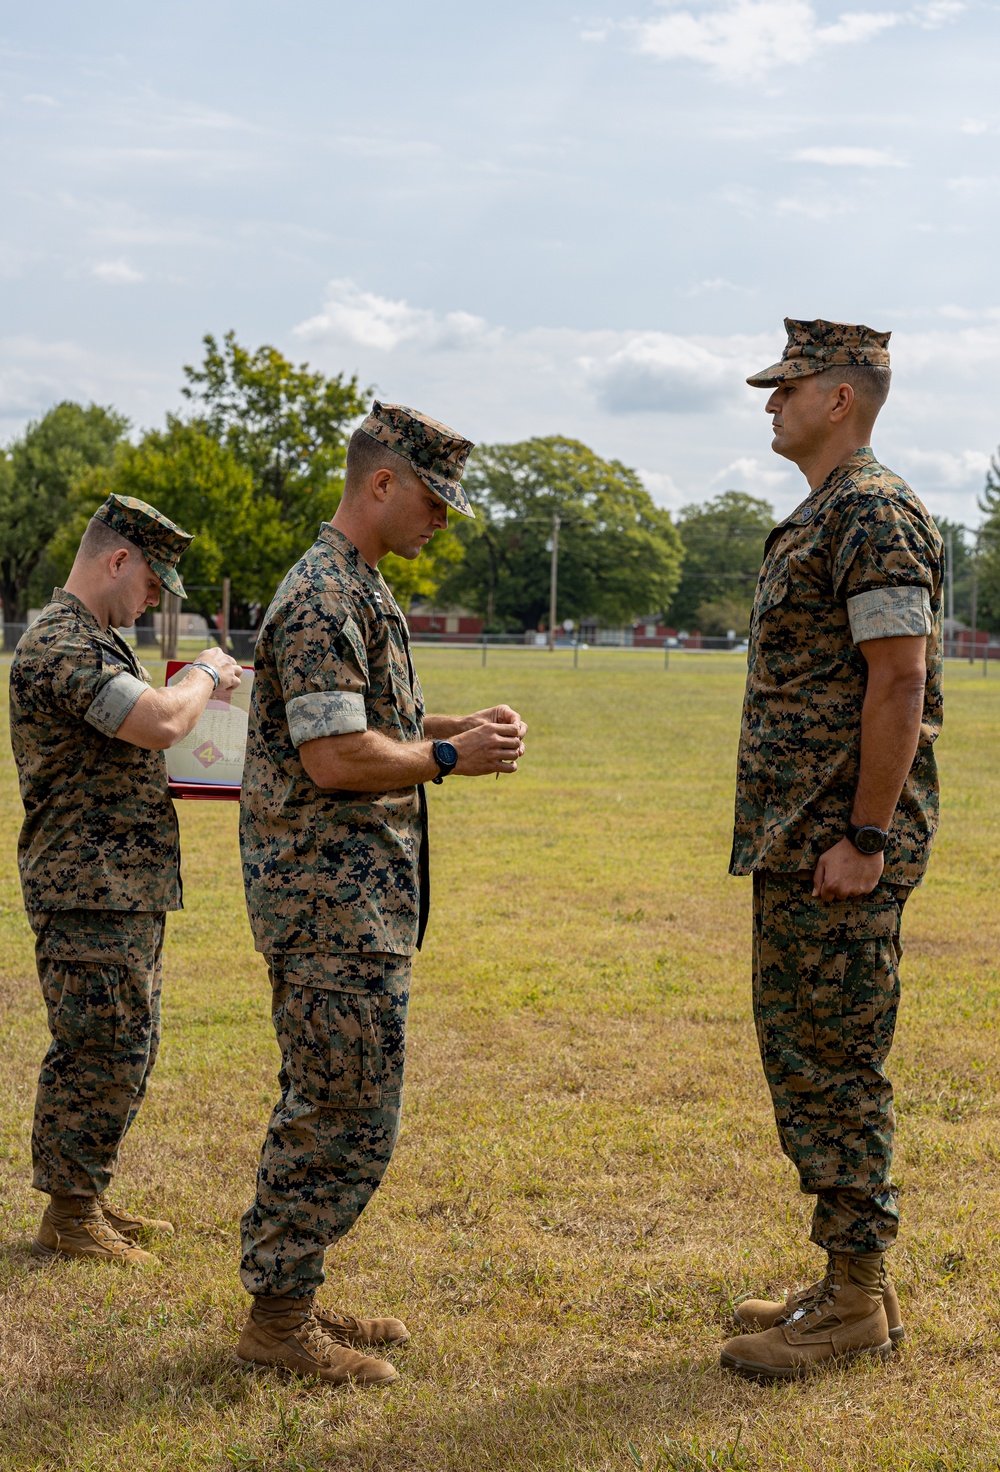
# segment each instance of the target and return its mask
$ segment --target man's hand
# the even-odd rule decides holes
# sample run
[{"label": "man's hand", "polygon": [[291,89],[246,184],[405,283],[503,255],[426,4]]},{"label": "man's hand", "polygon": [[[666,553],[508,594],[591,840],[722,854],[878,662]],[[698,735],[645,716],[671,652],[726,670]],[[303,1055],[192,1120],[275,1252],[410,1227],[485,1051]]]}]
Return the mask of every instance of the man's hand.
[{"label": "man's hand", "polygon": [[821,898],[825,902],[859,897],[870,893],[878,883],[884,867],[884,858],[881,852],[871,855],[863,854],[845,837],[821,855],[814,872],[812,896]]},{"label": "man's hand", "polygon": [[220,676],[218,689],[228,693],[239,687],[242,677],[242,670],[239,663],[217,645],[213,645],[196,656],[197,660],[212,666]]},{"label": "man's hand", "polygon": [[[504,773],[511,774],[517,770],[517,760],[524,752],[522,737],[527,728],[508,707],[499,707],[495,710],[510,716],[511,720],[481,720],[474,726],[449,738],[459,757],[453,770],[456,775],[473,776]],[[491,713],[476,713],[484,716]]]},{"label": "man's hand", "polygon": [[476,712],[467,717],[468,721],[478,724],[506,724],[515,725],[521,738],[527,733],[527,725],[511,707],[504,704],[489,709]]}]

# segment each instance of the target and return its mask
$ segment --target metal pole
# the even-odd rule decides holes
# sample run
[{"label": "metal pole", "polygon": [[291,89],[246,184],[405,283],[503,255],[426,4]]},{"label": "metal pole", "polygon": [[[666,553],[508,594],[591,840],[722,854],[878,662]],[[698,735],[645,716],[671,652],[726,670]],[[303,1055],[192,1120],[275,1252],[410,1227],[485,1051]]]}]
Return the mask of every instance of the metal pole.
[{"label": "metal pole", "polygon": [[221,648],[228,653],[229,643],[230,615],[231,601],[231,578],[227,576],[223,578],[222,589],[221,620]]},{"label": "metal pole", "polygon": [[664,670],[669,669],[669,647],[665,640],[664,645]]},{"label": "metal pole", "polygon": [[578,668],[579,652],[579,639],[574,640],[574,663],[573,665],[574,669]]},{"label": "metal pole", "polygon": [[482,650],[481,667],[485,668],[487,663],[487,638],[484,630],[482,642]]},{"label": "metal pole", "polygon": [[[947,614],[953,653],[955,636],[954,623],[954,569],[953,546],[953,534],[950,528],[947,535],[946,554],[947,601]],[[946,636],[945,647],[945,654],[947,655],[948,638]]]},{"label": "metal pole", "polygon": [[559,513],[553,513],[550,579],[550,598],[548,648],[554,651],[555,643],[555,626],[557,606],[558,564],[558,543],[560,523]]},{"label": "metal pole", "polygon": [[971,597],[971,635],[969,657],[969,663],[973,664],[975,660],[975,652],[977,625],[978,577],[978,564],[979,534],[977,530],[973,553]]}]

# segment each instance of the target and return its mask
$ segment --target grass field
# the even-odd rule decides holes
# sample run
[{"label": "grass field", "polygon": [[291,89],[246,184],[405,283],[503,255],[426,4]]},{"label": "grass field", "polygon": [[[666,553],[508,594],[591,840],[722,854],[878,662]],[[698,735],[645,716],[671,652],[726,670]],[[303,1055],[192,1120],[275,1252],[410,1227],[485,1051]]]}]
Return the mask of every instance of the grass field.
[{"label": "grass field", "polygon": [[126,1147],[116,1195],[133,1207],[170,1214],[179,1228],[158,1269],[132,1276],[77,1262],[37,1268],[27,1252],[43,1200],[29,1189],[28,1135],[37,1067],[47,1039],[13,859],[20,809],[5,735],[0,770],[0,1468],[162,1472],[179,1468],[477,1472],[481,1469],[913,1469],[947,1472],[1000,1466],[1000,987],[996,891],[1000,819],[1000,679],[951,665],[943,742],[944,822],[928,881],[906,912],[903,1007],[891,1064],[900,1116],[898,1166],[904,1227],[893,1262],[910,1341],[889,1368],[860,1368],[768,1389],[721,1377],[716,1359],[734,1297],[811,1279],[821,1260],[807,1240],[810,1209],[776,1143],[749,1014],[749,882],[726,877],[742,668],[739,656],[685,657],[587,652],[574,672],[568,653],[505,652],[420,650],[418,663],[431,709],[457,711],[509,699],[530,722],[530,750],[516,779],[452,781],[431,790],[434,909],[428,940],[416,966],[403,1133],[385,1184],[347,1243],[329,1254],[324,1302],[355,1312],[399,1312],[414,1332],[389,1391],[325,1390],[237,1369],[231,1352],[247,1303],[236,1275],[239,1216],[250,1200],[256,1157],[277,1085],[265,972],[250,943],[239,877],[234,804],[180,804],[187,909],[169,922],[162,1054],[145,1109]]}]

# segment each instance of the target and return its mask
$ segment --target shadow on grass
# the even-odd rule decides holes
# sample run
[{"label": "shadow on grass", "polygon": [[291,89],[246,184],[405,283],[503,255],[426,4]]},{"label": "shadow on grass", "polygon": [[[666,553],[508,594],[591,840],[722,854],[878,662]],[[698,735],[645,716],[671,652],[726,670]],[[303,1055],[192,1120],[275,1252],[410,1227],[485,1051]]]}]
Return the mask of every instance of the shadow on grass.
[{"label": "shadow on grass", "polygon": [[[708,1472],[709,1468],[747,1472],[757,1468],[744,1434],[759,1416],[761,1395],[774,1396],[797,1416],[798,1385],[766,1392],[720,1374],[715,1360],[672,1359],[655,1370],[617,1371],[552,1385],[511,1385],[498,1369],[494,1384],[469,1387],[408,1372],[404,1356],[399,1363],[404,1377],[397,1387],[373,1391],[317,1386],[276,1371],[242,1369],[227,1347],[164,1353],[152,1362],[134,1342],[102,1365],[89,1364],[7,1393],[0,1403],[0,1439],[10,1468],[90,1467],[87,1456],[102,1450],[102,1465],[114,1471],[142,1462],[152,1468],[235,1466],[249,1472],[307,1472],[342,1468],[357,1472],[538,1472],[580,1468],[654,1472]],[[148,1454],[183,1442],[185,1430],[195,1428],[197,1445],[182,1462]]]}]

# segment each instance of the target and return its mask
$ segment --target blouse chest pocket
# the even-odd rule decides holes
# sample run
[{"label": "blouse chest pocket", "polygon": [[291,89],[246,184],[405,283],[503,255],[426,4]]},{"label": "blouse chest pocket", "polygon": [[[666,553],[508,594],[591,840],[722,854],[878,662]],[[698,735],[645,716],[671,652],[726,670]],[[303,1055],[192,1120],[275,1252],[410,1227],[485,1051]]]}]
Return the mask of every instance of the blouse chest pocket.
[{"label": "blouse chest pocket", "polygon": [[383,692],[383,699],[393,710],[399,723],[406,729],[417,726],[419,722],[417,698],[405,631],[396,617],[388,614],[385,618],[385,649],[386,677]]}]

